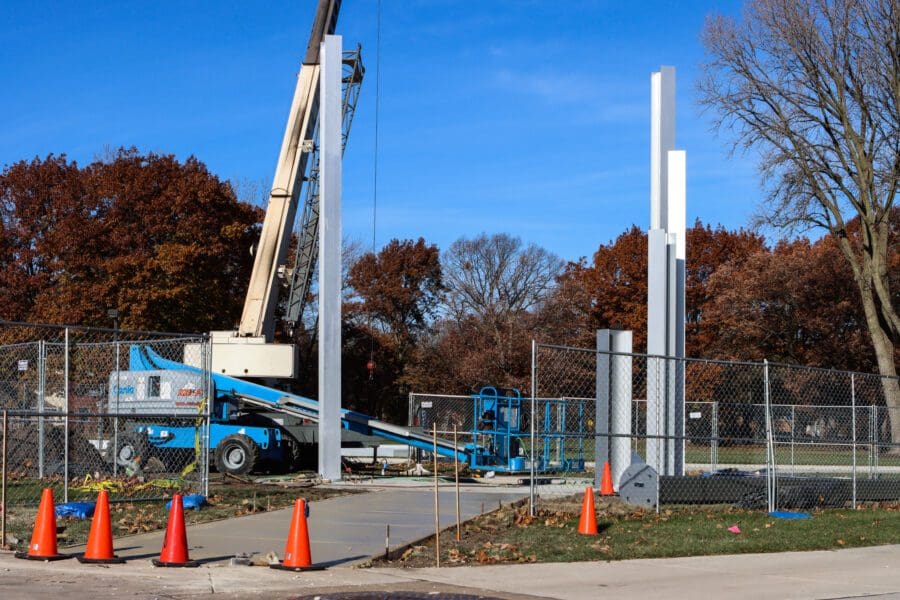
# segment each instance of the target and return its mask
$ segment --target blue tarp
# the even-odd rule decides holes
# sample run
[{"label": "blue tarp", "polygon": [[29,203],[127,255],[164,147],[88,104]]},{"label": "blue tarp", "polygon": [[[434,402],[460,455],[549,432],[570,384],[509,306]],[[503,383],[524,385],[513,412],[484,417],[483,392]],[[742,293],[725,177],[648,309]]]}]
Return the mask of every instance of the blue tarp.
[{"label": "blue tarp", "polygon": [[95,502],[70,502],[56,505],[55,510],[56,517],[63,517],[74,518],[83,520],[92,517],[95,507]]},{"label": "blue tarp", "polygon": [[[183,508],[187,510],[189,509],[198,510],[207,504],[205,496],[198,494],[194,494],[192,495],[187,495],[182,497],[183,504]],[[171,499],[166,505],[167,510],[171,510]]]}]

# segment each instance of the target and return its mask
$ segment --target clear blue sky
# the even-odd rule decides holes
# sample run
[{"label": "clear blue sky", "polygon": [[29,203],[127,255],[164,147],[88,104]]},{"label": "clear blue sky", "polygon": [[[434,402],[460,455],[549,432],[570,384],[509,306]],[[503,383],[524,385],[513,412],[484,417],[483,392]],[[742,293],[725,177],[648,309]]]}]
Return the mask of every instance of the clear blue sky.
[{"label": "clear blue sky", "polygon": [[[763,196],[751,156],[728,157],[727,139],[715,136],[695,102],[694,84],[703,54],[698,35],[708,12],[740,13],[739,1],[666,1],[384,0],[382,23],[382,100],[379,175],[378,242],[421,235],[444,248],[460,236],[506,231],[539,244],[570,260],[587,255],[634,223],[646,228],[649,218],[649,74],[664,63],[677,67],[677,146],[688,154],[688,218],[735,227],[745,225]],[[61,152],[84,164],[110,147],[135,145],[142,150],[197,156],[222,178],[269,185],[316,2],[182,2],[38,3],[6,0],[0,32],[0,164]],[[344,233],[367,243],[371,240],[375,79],[376,0],[344,0],[339,27],[346,47],[361,42],[368,71],[344,167]]]}]

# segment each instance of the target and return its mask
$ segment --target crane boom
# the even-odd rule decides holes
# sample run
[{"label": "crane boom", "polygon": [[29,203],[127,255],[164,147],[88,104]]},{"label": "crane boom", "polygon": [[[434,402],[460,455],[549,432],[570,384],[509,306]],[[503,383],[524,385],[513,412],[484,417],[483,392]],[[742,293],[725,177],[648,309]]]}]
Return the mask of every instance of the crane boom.
[{"label": "crane boom", "polygon": [[[297,238],[294,267],[291,271],[291,276],[284,316],[285,321],[292,327],[301,321],[307,302],[318,255],[319,209],[319,180],[318,149],[314,147],[306,187],[306,195],[296,234]],[[357,104],[362,80],[365,72],[361,57],[361,49],[358,45],[355,50],[344,51],[342,57],[342,129],[341,152],[345,150]]]},{"label": "crane boom", "polygon": [[319,0],[308,47],[298,78],[271,190],[243,311],[238,331],[239,337],[262,337],[267,342],[273,341],[275,328],[274,313],[278,298],[278,272],[286,259],[302,184],[314,143],[313,135],[315,130],[319,106],[319,49],[324,36],[334,33],[340,7],[342,0]]}]

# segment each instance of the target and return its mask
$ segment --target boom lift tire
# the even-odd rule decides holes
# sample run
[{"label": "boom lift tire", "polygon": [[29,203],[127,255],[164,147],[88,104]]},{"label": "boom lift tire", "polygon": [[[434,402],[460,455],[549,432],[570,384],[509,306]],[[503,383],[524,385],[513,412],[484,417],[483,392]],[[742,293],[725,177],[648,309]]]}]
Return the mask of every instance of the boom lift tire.
[{"label": "boom lift tire", "polygon": [[116,463],[120,466],[129,466],[146,465],[151,456],[151,445],[146,434],[137,432],[128,432],[121,435],[118,440],[118,444],[115,457]]},{"label": "boom lift tire", "polygon": [[259,447],[249,437],[243,434],[232,434],[223,438],[217,446],[215,452],[215,464],[218,472],[236,475],[244,475],[250,473],[256,465],[259,454]]}]

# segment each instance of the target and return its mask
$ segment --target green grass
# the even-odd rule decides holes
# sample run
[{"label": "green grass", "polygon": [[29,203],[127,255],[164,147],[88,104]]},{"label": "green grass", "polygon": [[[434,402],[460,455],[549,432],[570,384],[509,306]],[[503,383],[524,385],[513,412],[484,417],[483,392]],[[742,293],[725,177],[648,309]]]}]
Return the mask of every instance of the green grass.
[{"label": "green grass", "polygon": [[[572,513],[545,510],[532,520],[523,507],[516,510],[506,509],[480,517],[465,525],[461,542],[455,542],[452,530],[442,536],[442,563],[448,565],[517,562],[557,562],[668,557],[831,549],[896,543],[900,543],[900,510],[896,507],[875,509],[815,511],[813,520],[779,520],[762,512],[725,508],[685,508],[665,511],[661,514],[636,512],[598,518],[600,536],[584,536],[576,533],[578,519]],[[431,566],[434,560],[433,542],[408,550],[405,557],[389,564],[407,566]],[[741,529],[740,535],[727,531],[734,524]]]},{"label": "green grass", "polygon": [[[790,442],[778,441],[776,445],[776,463],[779,467],[802,466],[844,466],[850,468],[853,463],[853,449],[847,446],[814,445],[795,443],[792,450]],[[762,441],[756,445],[729,446],[720,444],[717,450],[717,468],[726,468],[730,465],[755,465],[764,466],[766,462],[766,443]],[[690,464],[707,465],[711,464],[711,449],[708,443],[686,444],[685,453],[685,461]],[[580,447],[585,461],[594,461],[594,448],[593,439],[568,439],[565,444],[565,455],[571,459],[579,454],[579,441],[583,442]],[[859,445],[856,452],[856,463],[858,468],[867,469],[869,462],[869,446]],[[878,466],[883,467],[893,467],[900,466],[900,455],[887,454],[883,452],[878,457]],[[646,456],[644,440],[635,440],[631,447],[642,456]],[[550,453],[551,459],[555,460],[557,446],[553,445]],[[527,454],[529,446],[523,441],[522,448]]]},{"label": "green grass", "polygon": [[[787,467],[791,465],[806,466],[804,465],[821,466],[829,465],[851,467],[853,462],[853,450],[845,447],[794,445],[793,453],[789,443],[779,442],[776,446],[776,464],[780,467]],[[766,456],[765,445],[751,447],[743,446],[719,446],[717,465],[740,464],[765,464]],[[710,448],[693,445],[686,448],[685,459],[687,463],[710,464]],[[878,466],[900,466],[900,456],[883,454],[878,457]],[[858,468],[868,468],[869,454],[867,449],[856,449],[856,463]]]}]

